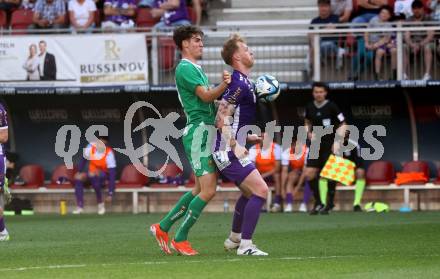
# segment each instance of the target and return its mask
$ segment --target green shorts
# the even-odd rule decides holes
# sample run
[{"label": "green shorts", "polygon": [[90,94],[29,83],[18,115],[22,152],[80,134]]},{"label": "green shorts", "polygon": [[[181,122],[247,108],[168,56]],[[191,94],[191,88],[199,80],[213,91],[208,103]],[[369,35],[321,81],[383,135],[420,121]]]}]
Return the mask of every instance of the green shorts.
[{"label": "green shorts", "polygon": [[192,124],[188,124],[184,132],[183,137],[183,143],[185,152],[188,159],[196,177],[203,176],[203,175],[216,172],[216,166],[212,156],[212,151],[211,151],[213,140],[216,136],[215,129],[213,125],[207,125],[202,122],[200,123]]}]

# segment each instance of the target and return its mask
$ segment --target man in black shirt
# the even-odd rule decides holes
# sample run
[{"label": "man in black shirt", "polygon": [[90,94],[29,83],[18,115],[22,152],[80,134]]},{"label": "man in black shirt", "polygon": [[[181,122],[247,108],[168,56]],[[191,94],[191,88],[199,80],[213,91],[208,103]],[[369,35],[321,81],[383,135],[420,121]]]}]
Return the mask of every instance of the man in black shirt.
[{"label": "man in black shirt", "polygon": [[[315,198],[315,205],[310,214],[315,215],[320,211],[324,214],[328,213],[329,208],[325,208],[320,200],[319,187],[319,174],[331,154],[339,150],[339,145],[335,141],[335,133],[337,128],[343,127],[337,131],[342,135],[341,139],[345,134],[345,117],[336,104],[326,99],[329,89],[325,83],[315,82],[312,88],[314,101],[308,104],[305,111],[305,123],[308,133],[308,137],[311,142],[310,148],[306,163],[305,176],[309,182]],[[322,133],[322,130],[330,130],[329,134]],[[333,180],[329,183],[335,183]],[[318,147],[319,151],[315,148]]]}]

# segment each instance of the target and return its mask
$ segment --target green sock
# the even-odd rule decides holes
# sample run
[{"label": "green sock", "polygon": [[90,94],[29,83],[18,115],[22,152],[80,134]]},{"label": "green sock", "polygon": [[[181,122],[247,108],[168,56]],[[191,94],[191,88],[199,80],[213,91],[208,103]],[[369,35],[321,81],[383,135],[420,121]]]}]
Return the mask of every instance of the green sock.
[{"label": "green sock", "polygon": [[193,196],[191,191],[186,193],[179,199],[179,200],[174,207],[160,222],[160,228],[164,231],[168,232],[173,224],[183,216],[184,216],[188,209],[189,205],[194,198],[196,196]]},{"label": "green sock", "polygon": [[189,231],[191,228],[196,222],[204,208],[207,204],[208,203],[204,201],[198,196],[197,195],[192,201],[189,206],[188,210],[182,223],[178,230],[177,230],[175,238],[174,238],[176,242],[181,242],[187,240],[188,235]]},{"label": "green sock", "polygon": [[359,179],[356,181],[355,188],[355,196],[353,205],[356,206],[356,205],[360,205],[363,194],[366,184],[366,183],[365,179]]},{"label": "green sock", "polygon": [[319,178],[319,191],[320,195],[321,203],[325,205],[327,204],[327,197],[328,187],[328,183],[327,179],[325,179],[321,178],[320,180]]}]

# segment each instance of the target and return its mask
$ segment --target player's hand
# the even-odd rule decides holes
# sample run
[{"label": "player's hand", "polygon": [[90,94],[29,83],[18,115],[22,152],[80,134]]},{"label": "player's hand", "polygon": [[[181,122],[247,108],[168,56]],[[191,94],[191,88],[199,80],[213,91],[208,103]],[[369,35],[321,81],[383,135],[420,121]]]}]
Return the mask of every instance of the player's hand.
[{"label": "player's hand", "polygon": [[340,151],[341,146],[339,142],[337,141],[335,141],[332,148],[333,154],[338,155]]},{"label": "player's hand", "polygon": [[231,82],[231,75],[228,71],[224,70],[223,73],[223,82],[224,82],[229,85]]},{"label": "player's hand", "polygon": [[263,137],[260,136],[256,134],[249,134],[247,137],[247,142],[251,144],[253,144],[262,143],[263,141]]},{"label": "player's hand", "polygon": [[233,151],[235,155],[238,159],[241,159],[247,156],[249,152],[248,151],[246,148],[238,144],[237,143],[233,149]]}]

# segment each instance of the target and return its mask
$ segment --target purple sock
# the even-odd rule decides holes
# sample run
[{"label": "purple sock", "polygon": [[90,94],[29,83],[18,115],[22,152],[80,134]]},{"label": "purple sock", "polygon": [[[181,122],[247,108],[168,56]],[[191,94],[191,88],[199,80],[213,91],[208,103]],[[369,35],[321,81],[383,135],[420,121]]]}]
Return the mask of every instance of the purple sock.
[{"label": "purple sock", "polygon": [[260,214],[262,208],[265,203],[265,199],[255,195],[252,195],[245,207],[243,219],[242,230],[242,239],[249,240],[251,240],[257,224]]},{"label": "purple sock", "polygon": [[286,203],[288,204],[292,204],[293,202],[293,198],[292,193],[287,193],[286,196]]},{"label": "purple sock", "polygon": [[84,194],[83,186],[83,182],[79,180],[76,180],[75,183],[75,193],[77,205],[78,207],[83,208],[84,200],[83,198]]},{"label": "purple sock", "polygon": [[274,202],[276,204],[281,204],[282,197],[280,196],[282,195],[275,195]]},{"label": "purple sock", "polygon": [[91,182],[93,187],[95,191],[97,201],[98,205],[100,203],[102,203],[102,193],[101,184],[101,180],[99,176],[95,176],[91,178]]},{"label": "purple sock", "polygon": [[249,200],[249,199],[242,195],[239,198],[236,203],[235,208],[232,225],[232,232],[237,233],[241,233],[243,217],[245,208],[247,203]]},{"label": "purple sock", "polygon": [[0,217],[0,232],[2,232],[5,228],[4,218],[2,217]]},{"label": "purple sock", "polygon": [[305,181],[304,188],[304,193],[303,202],[306,204],[308,204],[310,199],[312,195],[312,194],[309,183],[308,181]]}]

